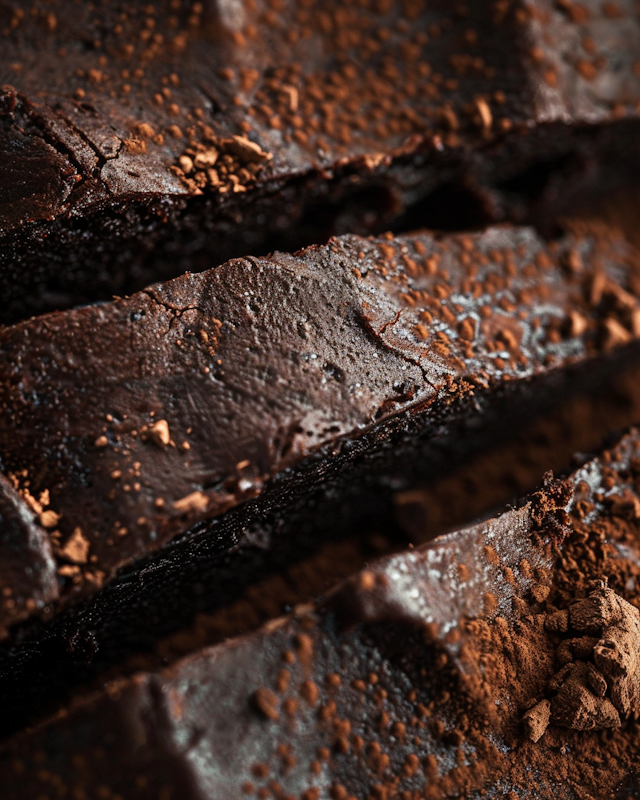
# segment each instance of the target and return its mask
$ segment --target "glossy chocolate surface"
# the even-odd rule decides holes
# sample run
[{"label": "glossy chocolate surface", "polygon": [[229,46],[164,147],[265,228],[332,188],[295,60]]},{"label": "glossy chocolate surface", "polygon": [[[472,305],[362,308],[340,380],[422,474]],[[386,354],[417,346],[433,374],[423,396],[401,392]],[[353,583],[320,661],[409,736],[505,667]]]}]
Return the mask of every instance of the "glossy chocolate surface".
[{"label": "glossy chocolate surface", "polygon": [[[347,236],[291,256],[237,260],[203,274],[184,277],[113,303],[45,316],[0,331],[0,453],[3,469],[48,532],[46,546],[55,554],[63,599],[95,594],[118,570],[170,543],[174,537],[265,494],[275,515],[280,517],[297,493],[326,478],[335,465],[380,452],[382,460],[404,425],[433,439],[457,419],[476,419],[480,429],[494,399],[598,355],[630,347],[640,328],[637,254],[606,228],[575,232],[548,246],[530,230],[504,227],[466,236],[437,237],[427,233],[373,240]],[[243,530],[211,531],[209,546],[225,549],[240,540]],[[385,474],[401,476],[409,464],[395,463]]]},{"label": "glossy chocolate surface", "polygon": [[451,228],[465,224],[474,192],[479,206],[475,220],[526,215],[526,197],[540,195],[548,175],[591,173],[610,157],[619,164],[604,171],[628,174],[638,165],[637,122],[640,81],[635,65],[640,42],[638,11],[633,0],[603,5],[599,0],[565,5],[543,0],[506,5],[478,0],[453,6],[447,1],[345,5],[333,0],[305,3],[163,2],[140,7],[55,0],[25,9],[3,5],[0,10],[0,245],[4,321],[39,310],[100,298],[191,269],[204,269],[233,256],[321,241],[332,233],[379,231],[437,188],[456,184],[444,211],[435,204],[417,224],[429,224],[430,214]]}]

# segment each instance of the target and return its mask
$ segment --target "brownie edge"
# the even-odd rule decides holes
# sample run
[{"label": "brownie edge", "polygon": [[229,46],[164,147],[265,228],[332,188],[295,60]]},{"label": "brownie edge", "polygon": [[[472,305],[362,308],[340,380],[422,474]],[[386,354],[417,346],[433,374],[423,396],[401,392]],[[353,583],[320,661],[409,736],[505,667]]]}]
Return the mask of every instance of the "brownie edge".
[{"label": "brownie edge", "polygon": [[[210,523],[236,507],[279,518],[302,495],[321,490],[352,463],[368,464],[373,483],[396,482],[415,468],[409,450],[429,446],[461,420],[469,420],[468,445],[459,442],[460,458],[490,418],[494,406],[549,380],[549,392],[564,373],[626,352],[632,360],[640,323],[638,255],[612,232],[596,226],[547,244],[529,229],[495,228],[476,234],[438,237],[429,233],[367,240],[349,235],[292,255],[234,261],[203,274],[188,275],[123,300],[37,318],[0,331],[0,455],[3,471],[37,515],[57,563],[62,605],[95,595],[121,571],[159,550],[192,529],[222,551],[238,543],[251,519],[217,528]],[[444,451],[443,468],[455,458]]]}]

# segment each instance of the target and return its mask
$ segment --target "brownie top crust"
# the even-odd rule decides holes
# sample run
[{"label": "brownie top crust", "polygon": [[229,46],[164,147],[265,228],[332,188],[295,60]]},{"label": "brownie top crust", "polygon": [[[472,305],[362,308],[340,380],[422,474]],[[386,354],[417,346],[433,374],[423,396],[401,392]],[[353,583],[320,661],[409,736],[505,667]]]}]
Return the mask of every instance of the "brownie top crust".
[{"label": "brownie top crust", "polygon": [[[344,3],[339,0],[180,3],[133,4],[57,1],[32,4],[28,10],[5,3],[0,6],[0,261],[1,323],[9,323],[43,311],[107,299],[189,271],[201,271],[236,256],[292,249],[342,233],[368,234],[389,228],[439,227],[459,229],[507,220],[554,219],[580,181],[623,183],[640,170],[638,139],[640,20],[635,1],[569,3],[537,2],[390,2]],[[443,191],[444,204],[433,197]]]},{"label": "brownie top crust", "polygon": [[[86,214],[88,209],[150,196],[183,197],[206,193],[226,203],[260,183],[273,193],[283,180],[318,170],[326,175],[352,164],[358,172],[383,170],[393,158],[419,153],[438,156],[441,175],[448,175],[446,152],[467,152],[466,159],[494,159],[496,144],[557,122],[556,139],[563,140],[563,125],[585,126],[637,117],[640,83],[636,60],[640,44],[639,14],[635,0],[570,2],[419,2],[346,3],[330,0],[237,3],[230,0],[190,3],[164,0],[155,4],[87,3],[57,0],[22,8],[2,3],[0,14],[0,232],[36,222]],[[504,161],[501,179],[508,178],[509,159]]]},{"label": "brownie top crust", "polygon": [[4,473],[49,534],[44,539],[56,558],[63,594],[93,593],[123,565],[152,552],[201,521],[214,518],[313,464],[324,474],[325,463],[348,451],[351,458],[382,445],[388,436],[385,426],[391,421],[427,420],[434,427],[450,413],[482,414],[482,405],[462,411],[469,398],[481,399],[628,345],[640,331],[637,254],[610,230],[588,227],[547,244],[529,229],[494,228],[478,234],[439,237],[429,233],[373,239],[346,236],[292,255],[236,260],[206,273],[187,276],[111,303],[48,315],[0,330],[0,458]]},{"label": "brownie top crust", "polygon": [[105,796],[186,798],[263,797],[301,798],[406,797],[412,798],[481,797],[498,789],[514,798],[637,797],[637,719],[639,715],[640,619],[637,577],[640,573],[638,475],[640,436],[636,430],[562,482],[547,476],[544,488],[522,505],[480,525],[438,539],[418,549],[376,562],[338,587],[320,603],[298,607],[294,615],[274,621],[258,633],[195,653],[163,672],[110,683],[104,692],[83,699],[27,735],[18,736],[4,748],[0,762],[0,779],[9,799],[52,788],[90,795],[99,785]]}]

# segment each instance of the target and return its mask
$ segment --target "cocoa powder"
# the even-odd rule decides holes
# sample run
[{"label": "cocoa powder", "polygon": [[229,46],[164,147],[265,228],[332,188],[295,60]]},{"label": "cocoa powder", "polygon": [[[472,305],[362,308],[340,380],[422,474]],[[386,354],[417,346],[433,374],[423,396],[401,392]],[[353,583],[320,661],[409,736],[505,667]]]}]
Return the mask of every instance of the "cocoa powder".
[{"label": "cocoa powder", "polygon": [[[640,798],[640,774],[635,770],[640,750],[638,718],[640,711],[640,524],[640,462],[635,454],[626,452],[624,444],[604,454],[598,469],[588,466],[576,476],[576,493],[570,508],[569,533],[558,549],[556,564],[549,574],[541,574],[529,595],[514,603],[512,617],[464,621],[465,649],[465,676],[460,682],[469,711],[462,718],[465,738],[484,751],[488,775],[484,786],[505,786],[519,798]],[[506,749],[487,749],[486,738],[505,741]],[[541,585],[549,591],[536,592]]]}]

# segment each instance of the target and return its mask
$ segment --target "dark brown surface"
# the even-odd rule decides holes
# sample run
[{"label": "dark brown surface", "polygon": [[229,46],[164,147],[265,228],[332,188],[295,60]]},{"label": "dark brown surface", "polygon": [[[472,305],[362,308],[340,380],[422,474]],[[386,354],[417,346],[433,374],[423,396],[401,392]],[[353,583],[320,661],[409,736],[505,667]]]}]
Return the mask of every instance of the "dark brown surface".
[{"label": "dark brown surface", "polygon": [[[203,269],[236,255],[321,241],[332,233],[380,231],[417,202],[421,210],[411,224],[459,227],[501,217],[526,217],[530,199],[548,201],[595,172],[627,178],[640,162],[637,146],[640,28],[635,0],[606,4],[593,0],[577,5],[550,2],[429,2],[346,4],[332,0],[253,4],[163,2],[143,6],[58,0],[24,7],[1,3],[0,14],[0,242],[3,321],[40,309],[103,297],[191,269]],[[437,189],[433,202],[419,203]]]},{"label": "dark brown surface", "polygon": [[[221,607],[197,615],[192,623],[159,641],[150,652],[138,652],[107,671],[110,677],[122,677],[136,670],[160,668],[198,649],[254,630],[297,605],[313,601],[350,575],[364,568],[375,556],[405,550],[408,543],[418,545],[475,520],[489,516],[509,503],[515,505],[522,496],[535,490],[544,471],[551,467],[558,474],[571,472],[570,466],[587,460],[611,440],[613,430],[623,430],[640,417],[640,372],[636,369],[624,372],[589,398],[578,396],[554,409],[551,415],[534,419],[502,446],[489,448],[456,468],[452,474],[430,480],[428,485],[397,492],[393,497],[395,514],[383,514],[367,519],[370,530],[355,536],[344,534],[336,541],[317,538],[317,551],[302,561],[297,553],[289,554],[290,565],[282,558],[266,558],[263,569],[251,572],[251,545],[237,552],[236,592],[229,591]],[[104,681],[104,672],[92,685]]]},{"label": "dark brown surface", "polygon": [[[202,275],[188,276],[110,304],[47,316],[0,331],[0,453],[3,469],[48,530],[62,583],[62,599],[94,594],[118,569],[170,542],[173,537],[263,494],[276,514],[293,495],[328,477],[343,462],[380,450],[404,429],[433,438],[456,419],[490,419],[491,399],[600,353],[619,350],[637,335],[640,319],[637,254],[602,228],[546,245],[529,230],[503,228],[476,235],[438,238],[428,234],[368,241],[349,236],[295,255],[236,261]],[[384,466],[379,464],[385,480],[400,479],[407,465]],[[220,550],[238,542],[241,530],[219,534]]]},{"label": "dark brown surface", "polygon": [[0,621],[3,637],[7,634],[6,625],[26,618],[40,611],[49,603],[57,599],[59,586],[56,564],[49,539],[45,531],[37,522],[34,513],[4,477],[0,477],[0,583],[5,611]]},{"label": "dark brown surface", "polygon": [[[230,604],[248,584],[311,554],[325,539],[371,529],[370,520],[389,520],[394,492],[440,478],[477,453],[518,433],[532,416],[550,414],[574,395],[605,396],[617,371],[637,365],[637,255],[619,238],[593,224],[548,245],[527,229],[502,228],[468,236],[435,237],[427,233],[373,240],[346,237],[296,255],[237,261],[202,275],[186,277],[115,303],[47,316],[0,331],[0,396],[5,412],[0,423],[0,453],[5,471],[48,532],[59,580],[59,599],[13,630],[0,648],[0,695],[5,712],[0,727],[6,733],[62,701],[66,690],[133,654],[153,647],[157,638],[189,623],[195,612]],[[2,606],[6,625],[22,618],[9,603]]]},{"label": "dark brown surface", "polygon": [[[4,749],[0,766],[0,782],[8,799],[50,792],[103,793],[105,797],[215,800],[229,797],[336,798],[443,798],[452,796],[587,800],[637,798],[637,697],[622,702],[617,673],[611,673],[599,636],[634,669],[636,641],[628,651],[624,633],[638,622],[640,564],[640,435],[635,431],[564,481],[550,481],[521,507],[485,523],[375,563],[337,588],[322,603],[302,608],[253,635],[193,654],[167,671],[113,683]],[[571,670],[582,722],[556,709],[549,728],[529,716],[548,701],[555,710],[569,691],[557,676],[562,666]],[[619,718],[590,717],[589,730],[582,729],[590,710],[615,703]],[[575,683],[585,670],[592,686]]]}]

